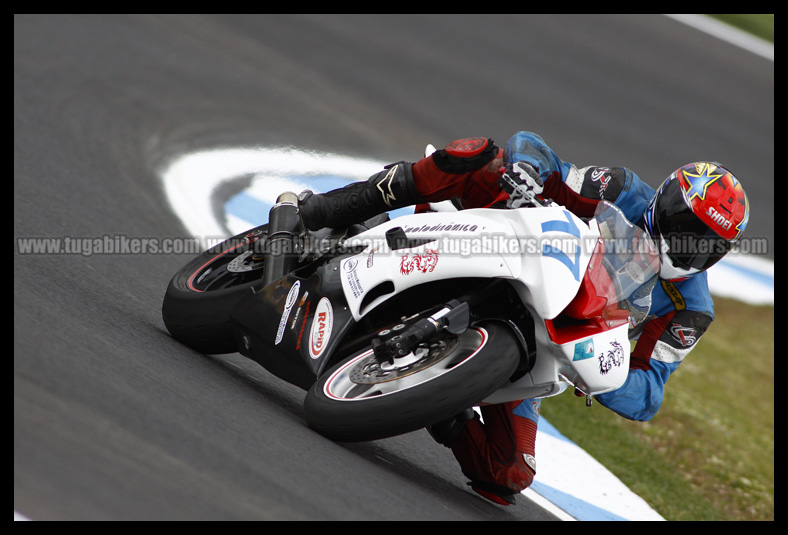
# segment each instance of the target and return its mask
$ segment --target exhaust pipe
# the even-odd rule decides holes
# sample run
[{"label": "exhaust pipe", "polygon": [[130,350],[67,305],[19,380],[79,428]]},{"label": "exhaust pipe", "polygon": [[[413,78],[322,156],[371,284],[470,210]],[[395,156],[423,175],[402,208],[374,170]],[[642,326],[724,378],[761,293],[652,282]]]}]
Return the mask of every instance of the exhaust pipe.
[{"label": "exhaust pipe", "polygon": [[265,260],[264,273],[264,286],[282,278],[293,269],[297,262],[298,256],[297,244],[299,235],[302,229],[298,206],[298,198],[296,194],[291,192],[285,192],[280,195],[269,213],[269,232],[264,244],[264,250],[263,255]]}]

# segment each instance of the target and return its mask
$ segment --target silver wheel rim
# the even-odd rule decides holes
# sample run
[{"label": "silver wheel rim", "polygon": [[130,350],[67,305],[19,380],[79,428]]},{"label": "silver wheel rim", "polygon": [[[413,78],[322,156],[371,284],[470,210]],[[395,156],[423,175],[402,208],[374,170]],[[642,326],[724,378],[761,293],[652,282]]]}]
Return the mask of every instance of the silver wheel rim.
[{"label": "silver wheel rim", "polygon": [[[486,330],[480,327],[470,329],[458,336],[450,335],[431,340],[429,344],[422,344],[411,354],[395,361],[395,365],[391,369],[381,368],[376,362],[372,349],[367,350],[355,356],[331,374],[325,383],[323,389],[325,396],[333,400],[344,401],[361,401],[388,395],[405,390],[435,379],[465,363],[479,352],[487,343],[489,336]],[[406,363],[400,366],[398,361]]]}]

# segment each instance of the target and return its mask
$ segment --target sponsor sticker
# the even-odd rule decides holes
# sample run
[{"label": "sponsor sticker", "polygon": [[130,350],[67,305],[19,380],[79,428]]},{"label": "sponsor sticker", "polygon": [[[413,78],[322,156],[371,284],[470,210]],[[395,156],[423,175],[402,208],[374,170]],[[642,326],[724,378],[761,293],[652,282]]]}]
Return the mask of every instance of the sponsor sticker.
[{"label": "sponsor sticker", "polygon": [[431,249],[426,249],[425,253],[406,253],[401,257],[400,268],[400,274],[407,275],[415,271],[423,273],[433,272],[439,260],[439,254],[437,250]]},{"label": "sponsor sticker", "polygon": [[573,361],[585,360],[594,356],[594,344],[593,339],[589,339],[589,340],[578,342],[574,345]]},{"label": "sponsor sticker", "polygon": [[380,247],[373,247],[368,254],[367,258],[366,265],[367,268],[371,268],[373,266],[374,260],[374,253],[378,251]]},{"label": "sponsor sticker", "polygon": [[296,281],[291,288],[286,298],[285,305],[279,324],[275,340],[275,345],[278,345],[282,340],[285,328],[292,309],[295,304],[299,294],[300,288],[300,281]]},{"label": "sponsor sticker", "polygon": [[614,341],[610,343],[610,349],[607,351],[599,355],[600,373],[605,375],[611,371],[613,367],[619,367],[624,362],[625,356],[623,347],[619,342]]},{"label": "sponsor sticker", "polygon": [[694,328],[681,325],[673,322],[670,328],[670,332],[674,339],[683,347],[688,347],[693,345],[697,340],[696,331]]},{"label": "sponsor sticker", "polygon": [[343,268],[342,268],[349,286],[355,298],[359,297],[365,292],[360,282],[358,274],[356,270],[358,266],[358,259],[354,258],[350,258],[343,263]]},{"label": "sponsor sticker", "polygon": [[316,359],[321,356],[330,339],[333,323],[333,308],[330,301],[327,297],[323,297],[316,306],[309,339],[309,350],[311,358]]},{"label": "sponsor sticker", "polygon": [[678,311],[686,309],[686,303],[682,295],[673,283],[664,280],[660,280],[663,289],[667,295],[671,300],[676,310]]},{"label": "sponsor sticker", "polygon": [[604,194],[606,190],[611,179],[610,168],[600,167],[591,171],[590,178],[592,181],[599,182],[599,188],[598,193],[600,199],[604,199]]}]

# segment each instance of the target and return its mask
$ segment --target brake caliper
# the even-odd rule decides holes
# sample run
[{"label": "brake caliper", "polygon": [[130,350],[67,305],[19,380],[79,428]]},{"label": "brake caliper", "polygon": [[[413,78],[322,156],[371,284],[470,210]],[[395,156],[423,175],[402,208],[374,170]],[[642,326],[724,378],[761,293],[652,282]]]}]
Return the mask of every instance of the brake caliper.
[{"label": "brake caliper", "polygon": [[467,303],[452,300],[430,316],[416,321],[409,325],[404,323],[379,333],[378,337],[372,340],[372,346],[376,361],[382,366],[392,366],[396,358],[400,358],[411,353],[418,345],[426,341],[444,329],[453,334],[460,334],[466,330],[470,322],[470,312]]}]

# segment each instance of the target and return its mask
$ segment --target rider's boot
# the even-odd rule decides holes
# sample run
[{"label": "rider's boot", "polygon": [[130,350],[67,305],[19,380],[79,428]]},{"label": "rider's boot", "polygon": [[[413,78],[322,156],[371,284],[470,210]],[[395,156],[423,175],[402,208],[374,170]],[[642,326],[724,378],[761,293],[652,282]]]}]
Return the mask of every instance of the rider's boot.
[{"label": "rider's boot", "polygon": [[536,471],[535,446],[540,405],[540,400],[527,400],[523,402],[515,401],[492,405],[481,406],[482,420],[477,417],[467,420],[450,443],[450,447],[463,472],[470,480],[469,484],[476,493],[500,505],[513,505],[516,495],[532,484]]},{"label": "rider's boot", "polygon": [[298,196],[302,220],[308,229],[315,230],[325,227],[339,227],[363,221],[386,211],[411,205],[423,205],[416,210],[425,210],[428,202],[437,202],[457,198],[463,208],[475,208],[485,206],[493,202],[500,191],[497,183],[502,165],[502,151],[489,138],[467,138],[454,141],[445,148],[435,152],[415,163],[399,162],[388,166],[364,182],[359,182],[322,194],[316,194],[307,189]]},{"label": "rider's boot", "polygon": [[299,195],[299,207],[304,225],[311,230],[318,230],[325,227],[340,227],[363,221],[386,211],[423,202],[415,187],[412,171],[413,163],[399,162],[385,167],[384,170],[370,177],[367,181],[352,183],[345,187],[321,194],[306,190]]},{"label": "rider's boot", "polygon": [[450,448],[452,444],[469,420],[476,418],[475,412],[470,408],[446,420],[439,422],[428,427],[426,429],[433,439],[438,443]]},{"label": "rider's boot", "polygon": [[[433,439],[450,449],[469,421],[479,419],[473,409],[467,409],[461,413],[426,428]],[[519,492],[502,485],[482,481],[463,469],[463,473],[471,480],[467,483],[476,493],[500,505],[514,505],[515,497]]]}]

